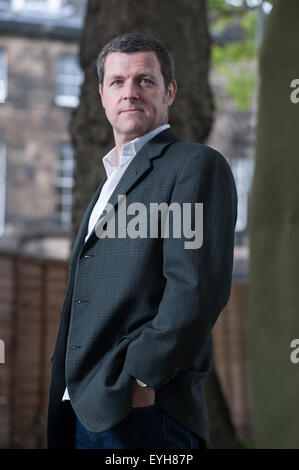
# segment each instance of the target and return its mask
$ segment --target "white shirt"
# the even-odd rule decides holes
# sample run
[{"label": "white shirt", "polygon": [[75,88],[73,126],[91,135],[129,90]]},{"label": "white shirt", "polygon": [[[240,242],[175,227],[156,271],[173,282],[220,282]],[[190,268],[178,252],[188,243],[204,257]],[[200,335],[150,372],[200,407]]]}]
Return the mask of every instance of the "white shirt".
[{"label": "white shirt", "polygon": [[[90,235],[106,205],[120,180],[128,166],[140,149],[151,139],[164,130],[170,127],[170,124],[165,124],[144,135],[137,138],[130,142],[123,145],[122,147],[118,166],[117,163],[117,157],[116,146],[103,158],[103,164],[107,175],[107,179],[103,186],[98,199],[90,215],[87,234],[85,238],[85,243]],[[62,400],[70,400],[69,395],[66,387]],[[136,379],[139,385],[146,385],[137,379]]]}]

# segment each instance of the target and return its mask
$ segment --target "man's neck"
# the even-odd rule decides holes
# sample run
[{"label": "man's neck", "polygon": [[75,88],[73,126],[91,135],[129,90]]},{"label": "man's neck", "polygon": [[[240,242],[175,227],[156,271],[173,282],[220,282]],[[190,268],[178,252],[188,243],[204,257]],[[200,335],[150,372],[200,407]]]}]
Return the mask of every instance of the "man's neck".
[{"label": "man's neck", "polygon": [[115,148],[117,156],[117,165],[119,165],[121,152],[124,145],[134,140],[150,133],[162,126],[166,124],[168,122],[161,124],[154,129],[152,129],[144,133],[139,135],[123,136],[119,136],[114,133],[115,143]]}]

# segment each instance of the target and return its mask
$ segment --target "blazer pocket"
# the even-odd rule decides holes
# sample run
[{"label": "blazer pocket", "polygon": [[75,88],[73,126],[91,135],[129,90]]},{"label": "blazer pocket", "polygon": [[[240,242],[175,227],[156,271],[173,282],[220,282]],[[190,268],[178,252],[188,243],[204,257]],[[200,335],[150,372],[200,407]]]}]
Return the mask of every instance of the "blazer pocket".
[{"label": "blazer pocket", "polygon": [[113,344],[117,345],[121,343],[122,341],[127,339],[134,340],[141,334],[143,330],[146,325],[146,323],[142,325],[138,328],[132,332],[128,334],[124,334],[120,333],[116,335],[115,343]]}]

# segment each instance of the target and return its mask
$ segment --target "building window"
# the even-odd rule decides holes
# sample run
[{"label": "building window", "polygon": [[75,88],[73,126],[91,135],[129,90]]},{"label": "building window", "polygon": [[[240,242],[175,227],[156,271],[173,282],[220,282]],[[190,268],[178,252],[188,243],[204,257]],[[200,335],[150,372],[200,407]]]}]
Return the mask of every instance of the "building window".
[{"label": "building window", "polygon": [[57,81],[57,95],[55,101],[58,106],[70,107],[74,107],[78,106],[79,102],[80,91],[83,80],[83,73],[80,67],[76,56],[62,56],[59,60],[58,64]]},{"label": "building window", "polygon": [[14,11],[22,11],[26,10],[35,11],[45,11],[53,13],[56,13],[60,10],[61,6],[61,0],[11,0],[11,9]]},{"label": "building window", "polygon": [[233,157],[231,161],[231,167],[232,171],[235,181],[237,190],[238,198],[238,213],[235,232],[243,232],[247,230],[248,222],[248,208],[249,196],[252,182],[254,167],[254,162],[253,158],[241,157]]},{"label": "building window", "polygon": [[2,48],[0,48],[0,103],[4,103],[6,101],[7,95],[7,56],[6,51]]},{"label": "building window", "polygon": [[10,9],[11,5],[11,0],[0,0],[0,8],[3,12],[3,10],[8,11]]},{"label": "building window", "polygon": [[71,226],[72,218],[72,207],[74,182],[74,172],[75,164],[73,147],[69,144],[59,144],[57,151],[57,157],[58,155],[55,180],[56,192],[56,213],[58,222],[66,226]]},{"label": "building window", "polygon": [[6,147],[1,141],[0,143],[0,236],[3,235],[5,226],[5,206],[6,186]]}]

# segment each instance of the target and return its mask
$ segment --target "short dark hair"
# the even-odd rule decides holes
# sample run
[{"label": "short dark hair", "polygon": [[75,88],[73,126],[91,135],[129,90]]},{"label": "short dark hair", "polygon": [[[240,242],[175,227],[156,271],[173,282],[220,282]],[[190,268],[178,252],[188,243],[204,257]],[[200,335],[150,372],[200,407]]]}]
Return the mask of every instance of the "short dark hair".
[{"label": "short dark hair", "polygon": [[114,38],[103,47],[97,58],[97,70],[100,84],[103,85],[105,60],[108,54],[114,52],[131,53],[147,51],[151,51],[155,52],[159,61],[161,68],[161,72],[163,76],[165,86],[165,90],[174,78],[174,66],[173,61],[164,45],[154,37],[140,33],[127,33]]}]

